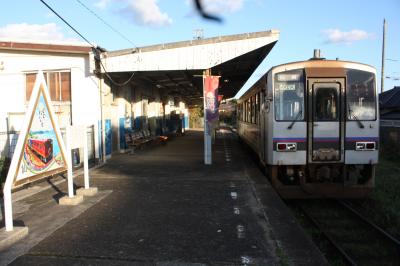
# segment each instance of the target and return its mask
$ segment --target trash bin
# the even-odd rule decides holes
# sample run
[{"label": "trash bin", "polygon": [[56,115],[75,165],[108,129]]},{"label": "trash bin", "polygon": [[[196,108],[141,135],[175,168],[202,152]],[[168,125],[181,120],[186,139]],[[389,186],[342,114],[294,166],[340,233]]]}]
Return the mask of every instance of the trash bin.
[{"label": "trash bin", "polygon": [[72,163],[73,167],[77,167],[80,166],[80,159],[79,148],[78,148],[71,150],[72,154]]}]

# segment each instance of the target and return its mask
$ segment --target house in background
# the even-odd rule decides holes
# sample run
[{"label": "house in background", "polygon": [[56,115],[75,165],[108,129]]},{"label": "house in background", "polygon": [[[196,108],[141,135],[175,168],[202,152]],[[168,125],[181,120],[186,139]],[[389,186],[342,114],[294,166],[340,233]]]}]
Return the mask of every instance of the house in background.
[{"label": "house in background", "polygon": [[379,95],[380,123],[380,137],[382,150],[383,152],[394,153],[399,154],[400,144],[400,86],[397,86],[392,89],[384,92]]},{"label": "house in background", "polygon": [[380,113],[380,119],[384,121],[396,121],[396,120],[400,122],[400,86],[396,86],[392,89],[384,92],[379,95]]}]

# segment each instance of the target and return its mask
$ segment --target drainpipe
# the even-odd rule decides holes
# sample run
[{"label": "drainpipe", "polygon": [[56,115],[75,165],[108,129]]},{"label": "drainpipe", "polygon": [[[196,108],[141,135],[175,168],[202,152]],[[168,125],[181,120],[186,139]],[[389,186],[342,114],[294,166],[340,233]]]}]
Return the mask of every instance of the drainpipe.
[{"label": "drainpipe", "polygon": [[103,102],[104,102],[103,95],[103,81],[104,83],[103,75],[100,74],[99,82],[100,98],[101,124],[101,137],[102,155],[102,162],[105,163],[106,161],[106,156],[105,137],[105,123],[104,119]]}]

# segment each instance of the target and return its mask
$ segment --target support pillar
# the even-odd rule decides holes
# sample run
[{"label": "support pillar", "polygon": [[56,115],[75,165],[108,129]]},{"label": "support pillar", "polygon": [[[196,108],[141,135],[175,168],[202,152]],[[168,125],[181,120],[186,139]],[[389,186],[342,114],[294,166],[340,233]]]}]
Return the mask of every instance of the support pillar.
[{"label": "support pillar", "polygon": [[[209,124],[207,122],[206,101],[205,89],[204,82],[204,78],[203,81],[203,95],[204,115],[204,162],[207,166],[212,164],[212,138],[211,134],[212,128],[209,128]],[[210,70],[208,69],[203,71],[203,77],[207,75],[210,75]]]}]

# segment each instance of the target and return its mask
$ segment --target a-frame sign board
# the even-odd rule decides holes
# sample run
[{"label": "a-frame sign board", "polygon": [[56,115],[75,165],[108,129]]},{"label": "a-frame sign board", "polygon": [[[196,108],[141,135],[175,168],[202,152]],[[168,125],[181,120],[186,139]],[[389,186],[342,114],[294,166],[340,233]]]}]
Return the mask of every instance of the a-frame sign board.
[{"label": "a-frame sign board", "polygon": [[42,178],[66,171],[68,167],[67,155],[58,123],[55,117],[48,89],[44,77],[43,72],[39,70],[30,99],[28,109],[25,116],[24,121],[17,143],[3,190],[6,231],[13,231],[11,191],[13,188],[21,186]]}]

